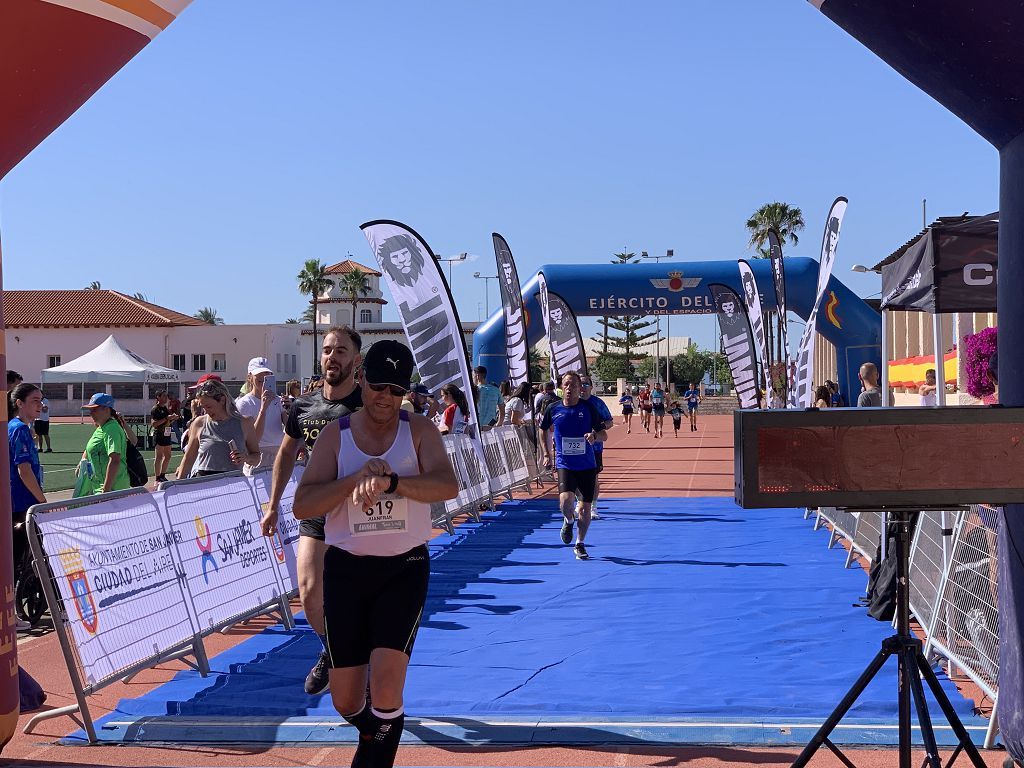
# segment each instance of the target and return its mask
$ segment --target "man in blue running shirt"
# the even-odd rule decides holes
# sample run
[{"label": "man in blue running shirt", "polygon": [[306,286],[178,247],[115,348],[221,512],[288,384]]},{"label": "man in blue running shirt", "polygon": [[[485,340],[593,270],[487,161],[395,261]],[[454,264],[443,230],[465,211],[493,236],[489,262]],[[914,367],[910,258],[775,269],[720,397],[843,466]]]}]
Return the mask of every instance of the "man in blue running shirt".
[{"label": "man in blue running shirt", "polygon": [[691,431],[697,431],[696,421],[697,415],[697,411],[701,397],[700,392],[696,384],[690,382],[689,389],[682,394],[686,402],[690,423]]},{"label": "man in blue running shirt", "polygon": [[580,375],[572,371],[562,377],[563,400],[550,405],[544,413],[540,426],[546,440],[549,433],[554,432],[555,468],[558,472],[560,509],[564,518],[560,534],[563,544],[569,544],[572,540],[574,504],[577,490],[581,494],[583,502],[574,552],[577,559],[584,560],[589,558],[584,541],[590,523],[597,476],[597,464],[593,444],[607,439],[603,416],[592,403],[580,399],[582,387]]},{"label": "man in blue running shirt", "polygon": [[[590,375],[581,377],[582,390],[581,395],[581,402],[587,402],[594,405],[604,420],[603,427],[606,431],[614,425],[614,420],[607,406],[599,396],[591,397],[593,390],[593,384]],[[598,441],[593,444],[595,455],[598,476],[595,482],[595,487],[591,518],[592,520],[601,518],[596,507],[600,490],[599,476],[603,469],[603,442]],[[582,500],[578,498],[576,505],[576,518],[579,518],[582,507]]]}]

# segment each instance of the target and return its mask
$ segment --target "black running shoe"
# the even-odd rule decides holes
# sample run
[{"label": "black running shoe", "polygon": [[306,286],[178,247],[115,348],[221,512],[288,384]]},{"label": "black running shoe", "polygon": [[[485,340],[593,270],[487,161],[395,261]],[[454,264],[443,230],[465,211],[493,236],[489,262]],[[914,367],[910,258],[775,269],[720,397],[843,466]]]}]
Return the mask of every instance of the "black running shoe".
[{"label": "black running shoe", "polygon": [[583,543],[578,541],[574,548],[574,552],[576,559],[581,560],[585,560],[589,559],[589,555]]},{"label": "black running shoe", "polygon": [[326,650],[322,650],[316,663],[310,671],[305,679],[304,688],[305,693],[312,695],[317,695],[322,693],[329,687],[329,681],[330,661]]},{"label": "black running shoe", "polygon": [[563,524],[560,533],[561,540],[565,545],[571,544],[573,532],[573,520],[563,520]]}]

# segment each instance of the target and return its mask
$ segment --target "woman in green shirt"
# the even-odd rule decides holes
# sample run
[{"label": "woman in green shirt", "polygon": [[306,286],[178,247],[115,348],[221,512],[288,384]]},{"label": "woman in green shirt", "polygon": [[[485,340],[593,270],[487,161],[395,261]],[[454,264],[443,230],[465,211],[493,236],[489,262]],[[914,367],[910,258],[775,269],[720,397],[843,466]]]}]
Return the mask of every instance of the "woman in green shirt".
[{"label": "woman in green shirt", "polygon": [[81,495],[99,494],[131,487],[125,460],[127,436],[114,411],[115,400],[112,396],[104,393],[97,393],[92,396],[88,405],[82,407],[88,409],[97,428],[88,440],[83,457],[91,463],[92,471],[83,484]]}]

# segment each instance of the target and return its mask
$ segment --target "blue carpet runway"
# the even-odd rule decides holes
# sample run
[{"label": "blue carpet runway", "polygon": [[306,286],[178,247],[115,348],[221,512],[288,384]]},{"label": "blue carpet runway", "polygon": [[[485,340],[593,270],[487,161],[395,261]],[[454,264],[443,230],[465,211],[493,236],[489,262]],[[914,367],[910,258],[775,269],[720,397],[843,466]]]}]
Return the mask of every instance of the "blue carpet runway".
[{"label": "blue carpet runway", "polygon": [[[826,550],[826,541],[797,510],[743,510],[724,498],[616,499],[601,503],[603,519],[593,522],[588,540],[592,560],[580,563],[559,539],[560,515],[551,499],[506,503],[495,513],[432,542],[431,590],[409,672],[406,701],[408,737],[427,742],[459,740],[475,743],[804,743],[827,716],[892,630],[854,606],[867,581],[861,569],[843,569],[844,550]],[[302,622],[295,633],[273,628],[212,659],[208,679],[190,670],[141,698],[121,701],[118,710],[99,722],[102,740],[123,742],[350,742],[355,734],[334,712],[328,696],[308,697],[301,685],[320,643]],[[896,743],[896,667],[892,660],[849,714],[835,740],[847,743]],[[946,690],[979,743],[986,723],[947,681]],[[936,725],[944,725],[937,706],[932,706]],[[948,742],[952,733],[939,728],[939,737]]]}]

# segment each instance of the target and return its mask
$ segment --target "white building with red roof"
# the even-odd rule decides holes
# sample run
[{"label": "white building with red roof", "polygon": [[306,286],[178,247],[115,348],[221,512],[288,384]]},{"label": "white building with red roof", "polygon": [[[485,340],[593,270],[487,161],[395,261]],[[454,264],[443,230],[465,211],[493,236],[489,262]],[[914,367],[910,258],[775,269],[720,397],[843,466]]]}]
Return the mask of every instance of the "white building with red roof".
[{"label": "white building with red roof", "polygon": [[[258,356],[266,357],[276,373],[280,390],[291,379],[306,381],[313,373],[313,332],[311,323],[287,323],[211,325],[193,317],[113,290],[4,290],[3,299],[8,369],[19,372],[27,382],[39,383],[41,370],[66,363],[92,350],[112,334],[125,348],[154,363],[179,371],[183,387],[206,373],[217,373],[235,392],[245,379],[248,360]],[[399,322],[382,322],[382,308],[387,304],[380,287],[380,273],[349,259],[326,268],[333,285],[316,302],[319,339],[331,325],[353,325],[362,338],[364,350],[380,339],[406,340]],[[141,413],[153,394],[141,383],[108,383],[101,388],[114,396],[125,413]],[[79,413],[82,391],[72,385],[47,385],[43,388],[55,416]],[[358,268],[367,276],[368,291],[354,302],[342,293],[340,277]],[[463,324],[467,349],[471,349],[471,337],[477,323]]]}]

